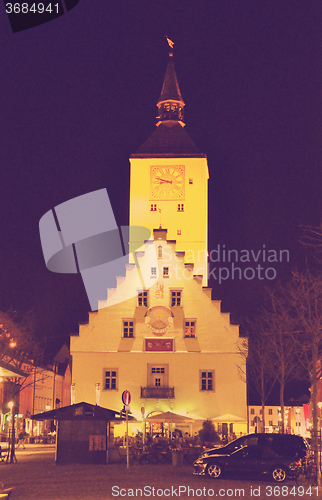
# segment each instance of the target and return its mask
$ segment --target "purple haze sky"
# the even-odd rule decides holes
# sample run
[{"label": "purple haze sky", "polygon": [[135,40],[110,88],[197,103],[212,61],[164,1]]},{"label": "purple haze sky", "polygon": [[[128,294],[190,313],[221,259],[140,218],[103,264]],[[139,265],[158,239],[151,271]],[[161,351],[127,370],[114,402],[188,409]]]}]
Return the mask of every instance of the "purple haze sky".
[{"label": "purple haze sky", "polygon": [[[291,262],[276,265],[278,277],[285,279],[293,267],[304,261],[304,251],[297,242],[300,234],[299,223],[320,225],[322,210],[321,167],[322,3],[310,0],[276,1],[223,1],[169,2],[80,0],[75,8],[60,18],[35,28],[12,34],[4,7],[0,5],[1,129],[1,177],[0,310],[34,310],[38,320],[38,330],[52,338],[56,347],[69,332],[77,332],[78,322],[86,321],[89,306],[80,276],[55,274],[46,269],[40,245],[38,223],[43,214],[58,204],[85,193],[106,187],[119,225],[128,225],[129,159],[154,130],[157,100],[160,93],[167,63],[166,34],[174,41],[175,67],[185,106],[186,130],[202,152],[207,153],[209,165],[209,250],[225,244],[227,249],[289,249]],[[231,312],[236,322],[259,306],[262,288],[271,282],[264,280],[228,280],[220,285],[212,278],[213,298],[223,299],[223,310]]]}]

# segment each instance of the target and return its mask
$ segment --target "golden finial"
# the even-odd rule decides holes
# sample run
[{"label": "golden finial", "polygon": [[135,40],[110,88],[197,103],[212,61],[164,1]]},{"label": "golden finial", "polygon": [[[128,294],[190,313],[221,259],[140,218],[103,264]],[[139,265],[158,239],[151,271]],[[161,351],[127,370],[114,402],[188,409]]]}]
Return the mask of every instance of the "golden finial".
[{"label": "golden finial", "polygon": [[[166,36],[167,41],[170,48],[170,49],[173,49],[174,45],[174,42]],[[172,50],[169,52],[169,56],[171,57],[173,56],[173,52]]]}]

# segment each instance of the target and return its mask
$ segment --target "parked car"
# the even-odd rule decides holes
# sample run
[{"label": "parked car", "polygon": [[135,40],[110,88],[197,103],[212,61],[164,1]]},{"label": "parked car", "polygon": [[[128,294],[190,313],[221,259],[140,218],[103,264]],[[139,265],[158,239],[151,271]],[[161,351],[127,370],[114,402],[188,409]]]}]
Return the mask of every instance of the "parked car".
[{"label": "parked car", "polygon": [[[300,463],[300,472],[304,473],[311,460],[310,453],[310,448],[305,439],[300,436],[281,434],[256,433],[243,436],[235,440],[223,447],[206,450],[195,463],[200,465],[199,459],[204,459],[207,461],[202,463],[203,469],[197,465],[195,473],[204,474],[206,470],[209,476],[214,477],[214,469],[207,467],[208,463],[213,462],[213,460],[208,461],[207,459],[214,456],[216,459],[222,455],[231,456],[236,452],[245,448],[253,448],[252,456],[256,458],[256,447],[261,450],[258,454],[258,458],[261,462],[265,462],[272,467],[276,465],[280,465],[285,468],[286,476],[282,479],[273,479],[280,482],[286,479],[287,474],[294,476],[298,475],[299,467],[298,463]],[[244,464],[243,467],[252,461],[245,456],[242,460]],[[226,465],[221,462],[222,466],[222,470],[231,468],[231,465]],[[237,460],[241,460],[242,454],[236,454]],[[258,463],[258,467],[264,470],[265,466]],[[274,456],[267,451],[264,454],[264,450],[269,450],[273,452]],[[276,457],[280,459],[278,464]],[[235,454],[232,459],[235,460]],[[280,475],[275,473],[276,477]],[[267,474],[267,472],[261,472]]]},{"label": "parked car", "polygon": [[235,440],[223,447],[206,450],[207,454],[229,454],[236,450],[246,446],[267,446],[279,455],[286,457],[293,457],[297,459],[300,459],[304,468],[310,460],[311,453],[310,448],[307,442],[303,437],[295,435],[285,434],[256,433],[243,436]]},{"label": "parked car", "polygon": [[242,447],[227,454],[220,453],[216,454],[203,453],[194,463],[194,474],[203,475],[207,475],[214,479],[221,478],[224,474],[243,475],[249,475],[253,476],[262,475],[270,476],[275,481],[280,483],[285,481],[289,477],[297,478],[300,474],[302,470],[302,465],[301,460],[289,457],[284,457],[279,455],[267,446],[250,445]]}]

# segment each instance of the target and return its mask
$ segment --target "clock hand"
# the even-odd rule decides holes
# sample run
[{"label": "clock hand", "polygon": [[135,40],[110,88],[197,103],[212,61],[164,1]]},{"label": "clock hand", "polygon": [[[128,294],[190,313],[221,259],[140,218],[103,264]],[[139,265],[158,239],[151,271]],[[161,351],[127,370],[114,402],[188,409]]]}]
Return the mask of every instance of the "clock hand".
[{"label": "clock hand", "polygon": [[154,178],[158,180],[162,183],[168,183],[172,184],[172,181],[163,179],[159,177],[156,177]]}]

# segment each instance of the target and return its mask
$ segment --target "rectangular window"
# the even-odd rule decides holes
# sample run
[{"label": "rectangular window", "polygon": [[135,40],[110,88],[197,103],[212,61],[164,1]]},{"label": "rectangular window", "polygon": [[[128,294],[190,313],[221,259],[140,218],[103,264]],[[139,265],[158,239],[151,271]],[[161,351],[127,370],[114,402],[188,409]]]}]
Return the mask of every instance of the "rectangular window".
[{"label": "rectangular window", "polygon": [[200,374],[200,390],[203,391],[210,391],[214,390],[214,372],[212,371],[201,371]]},{"label": "rectangular window", "polygon": [[106,369],[105,372],[104,390],[117,390],[117,369]]},{"label": "rectangular window", "polygon": [[189,183],[190,185],[193,184],[193,179],[191,178],[189,178]]},{"label": "rectangular window", "polygon": [[251,412],[250,412],[253,416],[255,413],[255,409],[253,408],[251,408]]},{"label": "rectangular window", "polygon": [[157,211],[157,204],[151,204],[150,207],[150,211]]},{"label": "rectangular window", "polygon": [[157,268],[155,267],[151,267],[151,276],[152,278],[156,278],[157,274]]},{"label": "rectangular window", "polygon": [[183,335],[187,338],[195,338],[195,327],[196,321],[194,320],[186,320],[185,323],[185,335]]},{"label": "rectangular window", "polygon": [[142,291],[138,292],[138,306],[141,306],[148,307],[148,291]]},{"label": "rectangular window", "polygon": [[273,413],[273,412],[272,408],[269,408],[268,413],[270,415],[274,414]]},{"label": "rectangular window", "polygon": [[273,426],[273,421],[271,420],[269,420],[269,426]]},{"label": "rectangular window", "polygon": [[132,320],[123,320],[123,337],[126,338],[133,338],[134,336],[134,321]]},{"label": "rectangular window", "polygon": [[261,408],[260,410],[260,414],[262,414],[263,413],[263,409]]},{"label": "rectangular window", "polygon": [[171,291],[171,307],[180,306],[181,306],[181,291]]},{"label": "rectangular window", "polygon": [[254,427],[255,425],[255,421],[253,420],[251,420],[251,426]]},{"label": "rectangular window", "polygon": [[164,374],[165,372],[165,368],[163,367],[152,367],[152,373],[160,373]]},{"label": "rectangular window", "polygon": [[163,267],[163,277],[165,278],[169,278],[169,268],[167,267]]},{"label": "rectangular window", "polygon": [[181,230],[177,230],[177,235],[181,235]]},{"label": "rectangular window", "polygon": [[184,204],[178,204],[177,212],[178,211],[179,212],[183,212],[184,210]]}]

